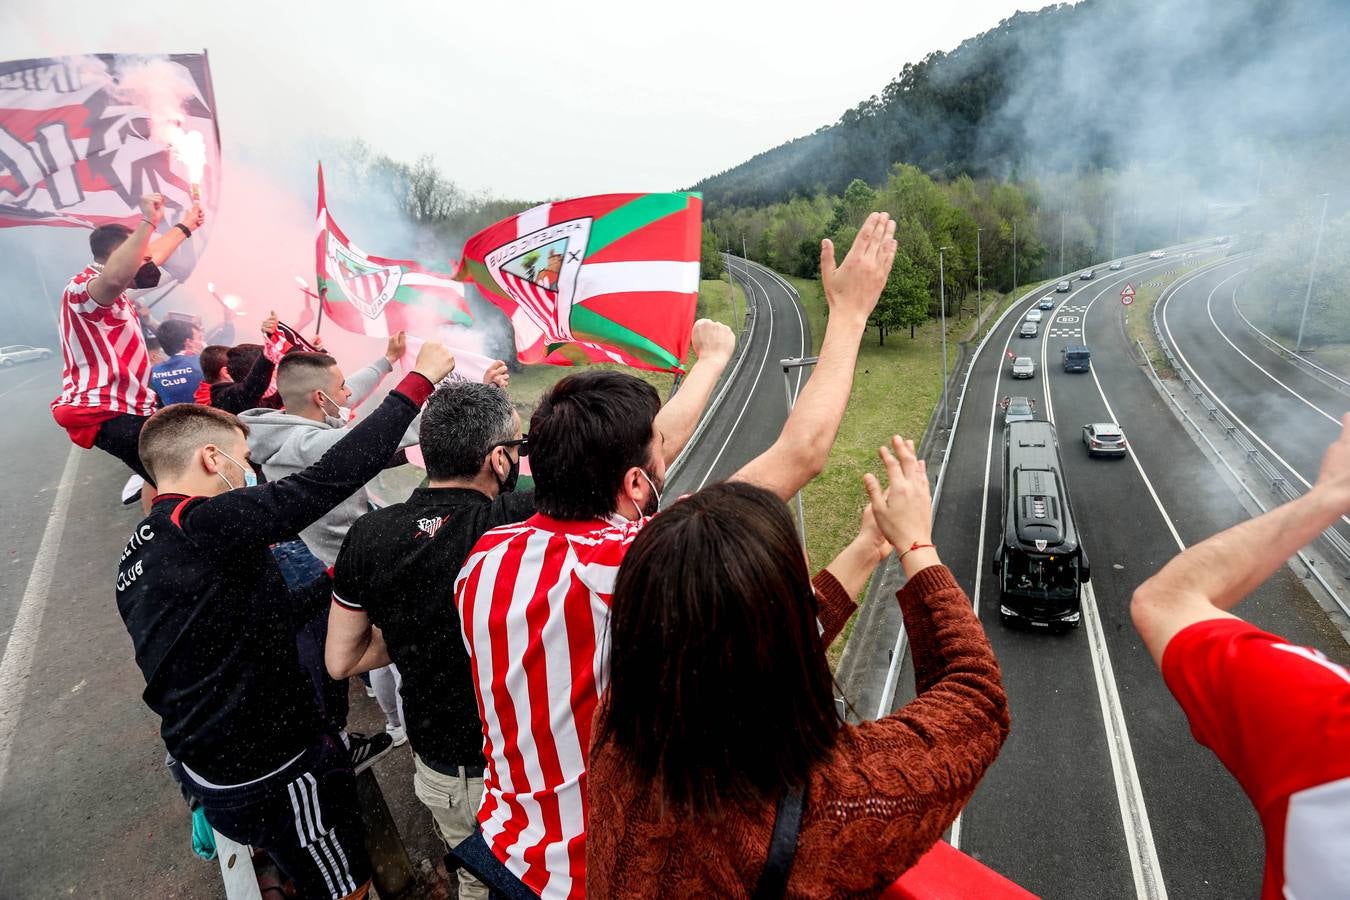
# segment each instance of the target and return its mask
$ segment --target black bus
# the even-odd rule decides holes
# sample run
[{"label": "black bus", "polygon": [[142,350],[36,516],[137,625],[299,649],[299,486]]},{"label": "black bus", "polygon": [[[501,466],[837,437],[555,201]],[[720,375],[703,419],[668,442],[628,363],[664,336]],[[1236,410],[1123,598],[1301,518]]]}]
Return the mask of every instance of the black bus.
[{"label": "black bus", "polygon": [[1000,589],[1000,619],[1005,625],[1020,621],[1038,627],[1077,627],[1081,620],[1081,588],[1090,578],[1089,562],[1074,524],[1054,427],[1046,420],[1008,423],[1004,431],[1002,480],[1004,525],[992,568]]}]

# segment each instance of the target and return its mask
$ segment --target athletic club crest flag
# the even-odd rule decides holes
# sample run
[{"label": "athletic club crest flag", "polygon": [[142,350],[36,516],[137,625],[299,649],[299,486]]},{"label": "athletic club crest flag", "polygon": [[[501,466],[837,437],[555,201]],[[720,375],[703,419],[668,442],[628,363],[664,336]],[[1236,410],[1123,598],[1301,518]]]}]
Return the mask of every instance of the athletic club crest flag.
[{"label": "athletic club crest flag", "polygon": [[701,195],[694,193],[600,195],[541,205],[485,229],[467,241],[456,278],[472,281],[513,323],[517,353],[522,362],[567,365],[590,362],[616,362],[646,370],[682,372],[697,304],[701,227]]},{"label": "athletic club crest flag", "polygon": [[470,326],[472,322],[462,286],[448,274],[426,270],[414,261],[370,256],[351,243],[327,211],[322,166],[318,174],[318,194],[316,260],[316,277],[323,310],[338,326],[346,330],[375,337],[387,337],[402,330],[415,335],[431,336],[443,324]]}]

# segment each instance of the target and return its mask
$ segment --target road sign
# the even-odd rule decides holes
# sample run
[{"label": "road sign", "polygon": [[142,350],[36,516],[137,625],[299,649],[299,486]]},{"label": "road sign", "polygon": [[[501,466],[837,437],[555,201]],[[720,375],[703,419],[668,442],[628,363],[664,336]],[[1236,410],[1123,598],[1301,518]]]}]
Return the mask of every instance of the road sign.
[{"label": "road sign", "polygon": [[1135,296],[1136,291],[1131,284],[1127,283],[1125,287],[1122,289],[1121,294],[1122,298]]},{"label": "road sign", "polygon": [[1131,295],[1122,295],[1121,301],[1123,305],[1127,306],[1132,304],[1135,298]]}]

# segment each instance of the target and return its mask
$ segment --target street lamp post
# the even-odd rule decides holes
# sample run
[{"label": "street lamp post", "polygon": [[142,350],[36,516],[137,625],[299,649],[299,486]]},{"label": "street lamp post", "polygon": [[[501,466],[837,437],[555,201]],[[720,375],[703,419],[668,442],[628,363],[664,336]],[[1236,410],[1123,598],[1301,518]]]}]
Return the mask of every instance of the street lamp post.
[{"label": "street lamp post", "polygon": [[948,246],[939,247],[940,267],[940,296],[941,326],[943,361],[943,402],[945,427],[950,430],[950,412],[948,392],[948,364],[947,331],[945,312],[945,251],[952,248]]},{"label": "street lamp post", "polygon": [[1012,222],[1012,243],[1013,265],[1013,280],[1012,289],[1015,294],[1018,285],[1017,274],[1017,254],[1016,219],[1014,218]]},{"label": "street lamp post", "polygon": [[1113,209],[1112,214],[1111,248],[1110,256],[1114,261],[1116,246],[1117,222],[1118,211]]},{"label": "street lamp post", "polygon": [[1305,302],[1303,306],[1295,349],[1295,352],[1301,352],[1305,326],[1314,280],[1315,272],[1318,260],[1329,199],[1329,193],[1322,194],[1323,203],[1317,236],[1314,247],[1314,251],[1311,263],[1307,288],[1305,295]]},{"label": "street lamp post", "polygon": [[1061,275],[1065,272],[1065,208],[1062,203],[1061,208],[1061,242],[1059,258],[1059,271]]}]

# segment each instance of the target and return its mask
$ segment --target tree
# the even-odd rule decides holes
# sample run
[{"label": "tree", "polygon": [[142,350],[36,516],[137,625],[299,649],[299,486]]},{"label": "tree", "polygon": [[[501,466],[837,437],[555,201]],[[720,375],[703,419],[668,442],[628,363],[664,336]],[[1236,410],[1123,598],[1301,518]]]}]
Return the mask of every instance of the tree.
[{"label": "tree", "polygon": [[725,263],[722,253],[723,249],[716,235],[705,222],[702,227],[701,246],[701,279],[717,279],[725,273]]}]

